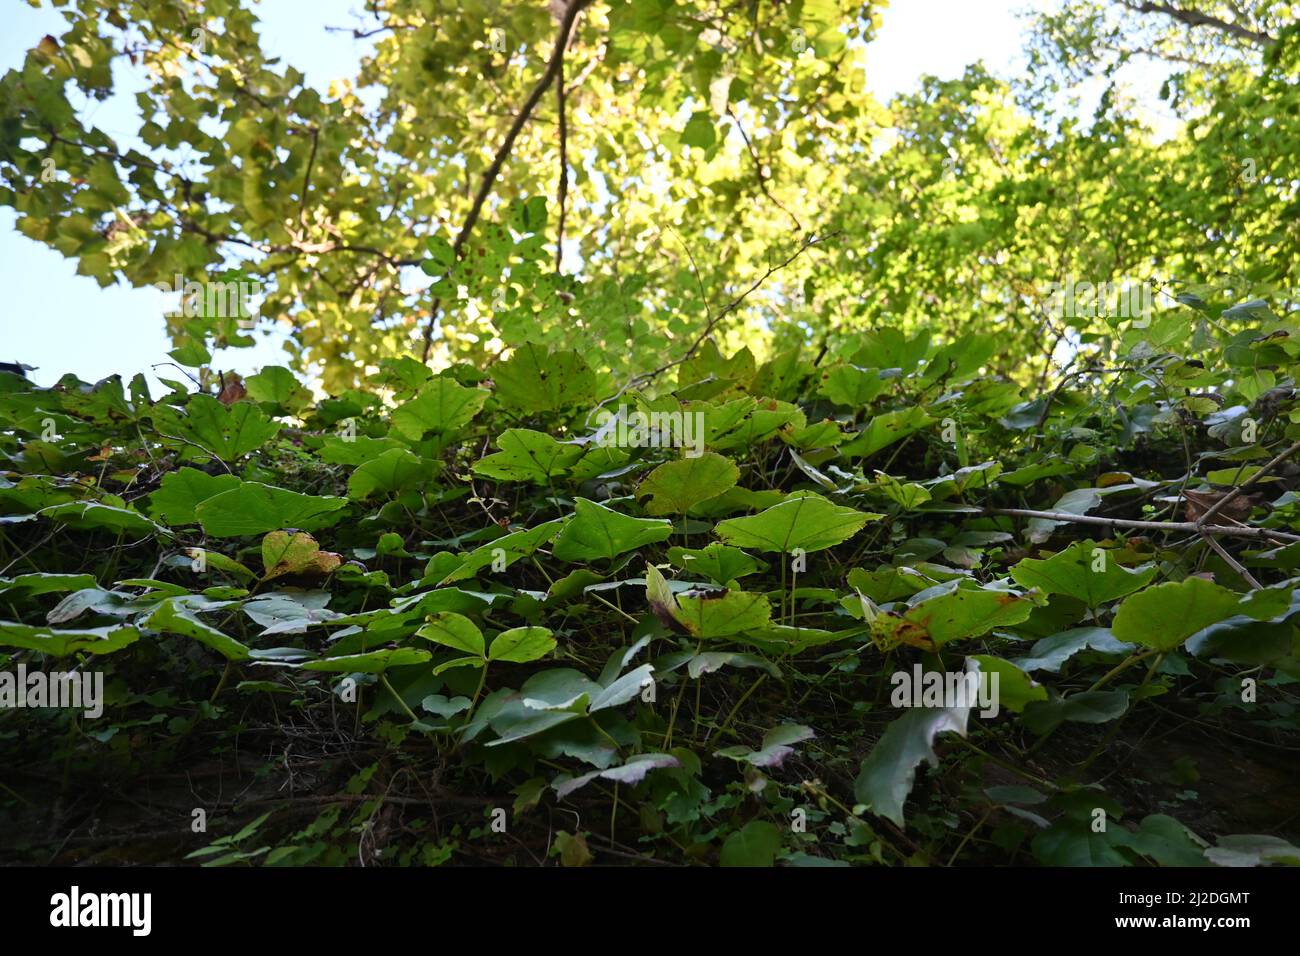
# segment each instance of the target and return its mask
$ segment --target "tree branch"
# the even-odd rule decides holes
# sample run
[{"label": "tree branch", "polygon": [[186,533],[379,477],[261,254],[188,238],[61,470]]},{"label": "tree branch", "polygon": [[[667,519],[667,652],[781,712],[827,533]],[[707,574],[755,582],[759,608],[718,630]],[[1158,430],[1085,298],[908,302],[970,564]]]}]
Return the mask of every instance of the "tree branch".
[{"label": "tree branch", "polygon": [[1280,453],[1256,472],[1246,481],[1232,489],[1209,508],[1197,519],[1196,524],[1201,527],[1205,526],[1210,519],[1222,511],[1224,507],[1258,483],[1279,465],[1300,450],[1300,442],[1296,442]]},{"label": "tree branch", "polygon": [[1275,38],[1264,32],[1252,30],[1238,24],[1199,11],[1182,9],[1171,4],[1146,1],[1141,3],[1132,2],[1132,0],[1120,0],[1121,4],[1133,12],[1142,13],[1160,13],[1190,27],[1206,26],[1262,47],[1268,47],[1277,42]]},{"label": "tree branch", "polygon": [[987,515],[1001,515],[1019,517],[1039,518],[1064,523],[1081,523],[1101,526],[1165,532],[1189,532],[1195,534],[1205,533],[1256,539],[1270,539],[1292,542],[1300,542],[1300,535],[1281,532],[1270,529],[1245,526],[1229,526],[1225,525],[1203,526],[1194,521],[1178,522],[1147,521],[1075,514],[1066,512],[995,508],[981,508],[981,512]]},{"label": "tree branch", "polygon": [[765,197],[790,218],[797,232],[803,232],[802,225],[794,214],[772,195],[768,188],[767,177],[764,173],[762,163],[745,131],[743,126],[730,107],[728,106],[727,113],[739,131],[755,167],[756,175],[760,188]]},{"label": "tree branch", "polygon": [[[579,13],[590,4],[592,0],[570,0],[560,25],[553,52],[544,73],[532,90],[510,127],[492,162],[483,174],[481,183],[465,221],[453,245],[453,252],[458,256],[475,225],[492,187],[512,149],[515,141],[546,91],[560,73],[571,30]],[[435,298],[431,306],[429,321],[425,331],[422,361],[427,361],[432,344],[432,340],[440,298]]]},{"label": "tree branch", "polygon": [[561,272],[563,253],[563,244],[568,186],[567,153],[567,136],[566,97],[564,84],[563,63],[562,57],[557,71],[555,87],[557,101],[559,144],[559,179],[557,200],[558,210],[555,269],[557,274]]}]

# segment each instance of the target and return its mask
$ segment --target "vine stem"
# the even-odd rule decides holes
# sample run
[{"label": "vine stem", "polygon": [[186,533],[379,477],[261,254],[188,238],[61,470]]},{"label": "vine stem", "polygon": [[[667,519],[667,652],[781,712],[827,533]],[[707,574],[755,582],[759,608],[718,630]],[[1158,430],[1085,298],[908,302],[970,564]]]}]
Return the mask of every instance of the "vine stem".
[{"label": "vine stem", "polygon": [[419,719],[409,707],[404,700],[395,690],[387,678],[386,674],[381,671],[378,676],[381,683],[396,700],[413,722],[418,722]]}]

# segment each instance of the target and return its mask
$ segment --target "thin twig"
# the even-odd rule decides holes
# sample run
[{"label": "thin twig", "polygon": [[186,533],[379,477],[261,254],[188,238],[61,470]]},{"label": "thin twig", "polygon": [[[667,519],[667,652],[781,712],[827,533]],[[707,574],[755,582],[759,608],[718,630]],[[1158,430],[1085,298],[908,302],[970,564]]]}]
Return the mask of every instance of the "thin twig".
[{"label": "thin twig", "polygon": [[1274,469],[1288,458],[1300,450],[1300,440],[1290,446],[1253,474],[1248,480],[1237,486],[1216,502],[1199,517],[1196,522],[1198,528],[1203,527],[1228,504],[1252,487],[1257,484]]},{"label": "thin twig", "polygon": [[1300,543],[1300,535],[1290,534],[1269,529],[1243,526],[1239,527],[1220,525],[1201,527],[1195,522],[1170,522],[1124,519],[1075,514],[1066,512],[997,508],[982,508],[983,514],[1036,518],[1066,523],[1076,523],[1164,532],[1189,532],[1198,534],[1204,531],[1213,534],[1260,539],[1270,538]]}]

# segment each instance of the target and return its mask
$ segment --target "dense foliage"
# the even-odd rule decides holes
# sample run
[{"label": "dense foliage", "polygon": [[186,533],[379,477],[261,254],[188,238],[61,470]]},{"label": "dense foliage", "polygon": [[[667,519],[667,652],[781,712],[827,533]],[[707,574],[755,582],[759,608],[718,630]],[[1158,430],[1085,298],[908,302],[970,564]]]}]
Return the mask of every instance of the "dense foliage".
[{"label": "dense foliage", "polygon": [[[0,84],[0,195],[27,236],[53,245],[102,282],[259,281],[262,318],[292,329],[290,357],[245,379],[213,368],[213,348],[250,341],[238,309],[187,308],[168,318],[183,375],[154,397],[141,375],[44,387],[0,371],[0,714],[0,840],[21,861],[242,864],[547,863],[1242,865],[1300,863],[1297,684],[1300,674],[1300,421],[1296,262],[1297,34],[1280,3],[1205,4],[1195,24],[1170,5],[1078,4],[1039,21],[1033,81],[1009,86],[978,67],[883,106],[862,91],[857,65],[876,26],[871,6],[815,1],[719,6],[648,1],[521,6],[387,0],[369,5],[376,46],[357,80],[323,95],[261,53],[253,15],[240,4],[78,0],[69,33],[43,41]],[[1109,95],[1086,126],[1054,99],[1078,70],[1116,71],[1140,53],[1180,64],[1165,90],[1187,127],[1161,140]],[[82,122],[76,103],[108,97],[124,55],[154,78],[139,100],[145,154]],[[103,675],[102,709],[21,706],[4,674]],[[1115,309],[1098,287],[1129,290]],[[402,285],[418,269],[433,288]]]}]

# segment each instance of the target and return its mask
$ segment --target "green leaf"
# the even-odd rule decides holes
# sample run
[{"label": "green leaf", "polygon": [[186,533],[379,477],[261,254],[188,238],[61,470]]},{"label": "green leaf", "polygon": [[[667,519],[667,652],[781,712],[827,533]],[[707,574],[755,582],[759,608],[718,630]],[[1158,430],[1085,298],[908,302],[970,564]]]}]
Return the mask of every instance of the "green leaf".
[{"label": "green leaf", "polygon": [[1112,553],[1098,547],[1091,540],[1075,543],[1046,560],[1024,559],[1011,569],[1011,575],[1016,582],[1027,588],[1037,588],[1046,594],[1064,594],[1082,601],[1090,608],[1096,608],[1145,587],[1159,572],[1155,566],[1132,570],[1117,564]]},{"label": "green leaf", "polygon": [[414,665],[428,661],[432,655],[426,650],[411,648],[394,648],[377,650],[365,653],[326,658],[310,661],[299,665],[301,669],[315,671],[338,673],[381,673],[394,667]]},{"label": "green leaf", "polygon": [[271,403],[289,412],[297,412],[311,402],[311,394],[297,379],[289,369],[281,366],[265,366],[257,373],[245,379],[244,383],[248,396],[257,401]]},{"label": "green leaf", "polygon": [[916,769],[923,760],[937,768],[938,758],[933,749],[933,742],[938,733],[955,732],[965,737],[970,707],[964,705],[950,708],[914,708],[891,723],[862,764],[855,782],[855,799],[901,828],[905,825],[904,805],[914,783]]},{"label": "green leaf", "polygon": [[463,615],[453,612],[440,612],[430,617],[429,621],[415,633],[422,638],[481,658],[485,657],[485,643],[483,634],[473,622]]},{"label": "green leaf", "polygon": [[746,867],[767,868],[773,866],[782,842],[781,830],[773,823],[763,820],[752,820],[743,827],[730,835],[724,843],[721,852],[720,865],[724,867]]},{"label": "green leaf", "polygon": [[854,439],[840,446],[840,452],[847,457],[868,457],[888,446],[907,437],[932,424],[935,420],[917,405],[908,408],[875,416],[864,430]]},{"label": "green leaf", "polygon": [[996,674],[998,682],[996,700],[998,706],[1005,707],[1015,713],[1021,713],[1027,704],[1033,701],[1042,701],[1048,698],[1047,689],[1035,683],[1028,674],[1013,662],[989,655],[971,655],[974,660],[978,662],[983,681],[986,675]]},{"label": "green leaf", "polygon": [[687,457],[671,461],[657,467],[641,482],[636,494],[638,499],[651,496],[644,508],[649,515],[685,514],[694,505],[720,495],[735,485],[739,477],[739,468],[729,459],[712,452],[706,452],[698,457]]},{"label": "green leaf", "polygon": [[707,112],[696,112],[691,117],[684,128],[680,138],[683,144],[707,150],[714,145],[717,139],[717,135],[712,116]]},{"label": "green leaf", "polygon": [[423,485],[431,478],[440,464],[421,457],[403,449],[391,449],[364,463],[355,470],[348,480],[348,494],[351,499],[364,500],[378,493],[389,494],[410,487]]},{"label": "green leaf", "polygon": [[863,512],[844,506],[835,505],[819,495],[802,492],[753,516],[723,520],[714,529],[724,542],[735,547],[790,553],[797,548],[809,552],[830,548],[852,537],[869,521],[879,520],[883,515]]},{"label": "green leaf", "polygon": [[269,580],[287,574],[311,573],[321,575],[334,571],[342,562],[341,555],[320,550],[316,539],[305,532],[274,531],[266,535],[262,541],[261,552],[264,570],[263,580]]},{"label": "green leaf", "polygon": [[1045,670],[1051,672],[1057,672],[1063,664],[1080,651],[1091,650],[1107,654],[1129,654],[1136,646],[1117,641],[1109,628],[1085,627],[1068,630],[1040,640],[1033,645],[1028,656],[1014,659],[1010,662],[1025,671]]},{"label": "green leaf", "polygon": [[157,519],[170,526],[194,524],[197,520],[195,513],[197,505],[221,493],[239,486],[240,479],[230,474],[210,475],[192,467],[183,467],[178,470],[164,475],[160,486],[149,498],[151,514]]},{"label": "green leaf", "polygon": [[248,647],[180,608],[174,600],[169,599],[162,602],[145,622],[145,626],[153,630],[190,637],[217,652],[228,660],[237,661],[249,659],[250,652]]},{"label": "green leaf", "polygon": [[0,646],[13,647],[32,650],[55,657],[64,657],[76,653],[89,653],[95,655],[109,654],[136,642],[140,638],[137,628],[121,625],[112,625],[98,628],[58,630],[47,627],[32,626],[6,621],[0,621]]},{"label": "green leaf", "polygon": [[704,592],[688,591],[674,596],[659,571],[654,566],[648,566],[646,571],[647,595],[655,614],[662,619],[667,615],[678,625],[681,632],[702,638],[715,638],[763,629],[770,623],[771,607],[766,597],[760,594],[719,589]]},{"label": "green leaf", "polygon": [[579,352],[561,350],[551,351],[541,345],[527,344],[515,349],[508,360],[495,366],[492,371],[496,397],[505,407],[533,414],[577,406],[594,405],[597,378]]},{"label": "green leaf", "polygon": [[583,456],[583,448],[578,445],[559,442],[547,434],[527,429],[507,429],[497,440],[498,452],[485,457],[473,465],[474,474],[505,481],[528,481],[542,485],[549,484],[552,479],[563,474]]},{"label": "green leaf", "polygon": [[540,524],[533,528],[510,533],[494,540],[471,552],[451,571],[432,583],[441,586],[476,576],[479,571],[502,561],[507,568],[519,559],[533,554],[538,548],[552,540],[565,523],[566,519],[557,519]]},{"label": "green leaf", "polygon": [[510,629],[502,632],[494,639],[489,650],[488,659],[520,663],[527,663],[542,658],[558,645],[549,628],[535,626]]},{"label": "green leaf", "polygon": [[1131,835],[1124,827],[1112,825],[1101,831],[1094,830],[1089,822],[1072,818],[1062,818],[1034,838],[1032,847],[1035,858],[1045,866],[1072,867],[1114,867],[1131,865],[1129,859],[1119,852],[1119,848],[1130,845]]},{"label": "green leaf", "polygon": [[434,276],[442,275],[451,270],[456,264],[455,252],[451,243],[441,236],[433,235],[426,238],[426,246],[430,253],[430,259],[422,263],[422,267],[427,274]]},{"label": "green leaf", "polygon": [[729,547],[718,542],[713,542],[702,549],[675,547],[668,551],[668,560],[675,566],[691,574],[703,574],[713,581],[724,585],[731,581],[763,570],[767,566],[740,549]]},{"label": "green leaf", "polygon": [[339,511],[348,504],[347,498],[307,495],[256,482],[243,482],[237,487],[214,496],[198,504],[195,509],[196,518],[207,534],[217,537],[229,537],[261,534],[283,528],[299,528],[310,531],[330,526],[343,518]]},{"label": "green leaf", "polygon": [[1094,724],[1108,722],[1121,716],[1127,709],[1129,701],[1128,692],[1121,690],[1108,691],[1086,691],[1072,694],[1066,697],[1050,696],[1047,701],[1031,702],[1026,705],[1022,719],[1023,725],[1033,733],[1040,735],[1047,733],[1066,721]]},{"label": "green leaf", "polygon": [[573,778],[562,776],[553,785],[559,799],[563,799],[597,778],[608,780],[631,787],[641,782],[650,771],[656,769],[680,767],[680,760],[671,754],[655,753],[633,755],[622,765],[592,772]]},{"label": "green leaf", "polygon": [[92,502],[69,502],[42,509],[39,514],[79,530],[104,530],[125,535],[130,538],[137,538],[160,533],[168,533],[166,529],[133,509]]},{"label": "green leaf", "polygon": [[48,593],[56,593],[79,590],[97,587],[97,579],[91,574],[67,574],[43,572],[35,572],[17,576],[11,579],[0,577],[0,594],[4,595],[6,601],[19,599],[24,596],[30,597]]},{"label": "green leaf", "polygon": [[1026,595],[992,589],[952,587],[932,597],[918,596],[923,598],[902,614],[881,614],[873,624],[873,637],[887,644],[916,643],[915,639],[928,640],[938,647],[954,640],[977,637],[995,628],[1017,624],[1027,620],[1036,605]]},{"label": "green leaf", "polygon": [[436,377],[427,382],[413,399],[395,409],[391,416],[393,430],[410,441],[418,441],[431,431],[443,434],[453,432],[470,422],[482,407],[489,395],[485,389],[463,387],[447,377]]},{"label": "green leaf", "polygon": [[575,516],[562,530],[553,547],[553,555],[562,561],[581,562],[603,558],[608,559],[651,543],[667,539],[672,533],[671,523],[666,520],[634,518],[579,496],[575,502]]},{"label": "green leaf", "polygon": [[184,417],[170,406],[156,406],[152,414],[159,433],[164,436],[194,443],[229,463],[259,448],[278,433],[281,425],[270,420],[253,402],[237,402],[228,407],[213,397],[202,393],[195,393],[190,397]]},{"label": "green leaf", "polygon": [[765,769],[780,767],[788,756],[794,752],[793,745],[815,737],[812,728],[797,724],[783,724],[766,732],[758,750],[751,750],[744,746],[731,747],[718,752],[720,755],[743,761],[760,768]]},{"label": "green leaf", "polygon": [[1220,837],[1216,847],[1205,850],[1204,855],[1209,861],[1219,866],[1248,867],[1279,864],[1300,867],[1300,848],[1281,838],[1269,835],[1243,835],[1228,835]]},{"label": "green leaf", "polygon": [[880,377],[878,369],[864,369],[847,363],[839,363],[822,371],[820,392],[833,403],[857,409],[863,407],[873,400],[885,387],[886,381]]},{"label": "green leaf", "polygon": [[1239,612],[1239,595],[1202,578],[1189,577],[1180,582],[1170,582],[1154,586],[1130,596],[1121,604],[1112,624],[1112,632],[1116,639],[1161,651],[1172,651],[1194,634]]}]

